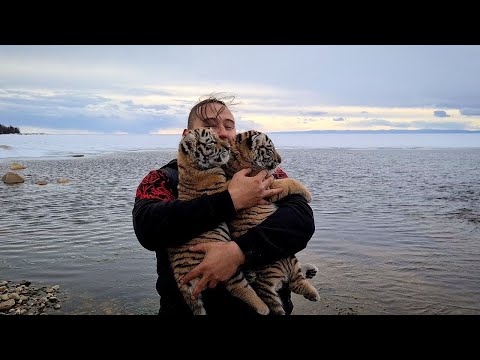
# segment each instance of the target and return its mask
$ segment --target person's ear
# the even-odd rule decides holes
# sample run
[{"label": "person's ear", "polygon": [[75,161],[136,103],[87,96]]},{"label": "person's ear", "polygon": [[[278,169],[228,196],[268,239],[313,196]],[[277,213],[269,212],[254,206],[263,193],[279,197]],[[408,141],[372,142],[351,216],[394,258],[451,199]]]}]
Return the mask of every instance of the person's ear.
[{"label": "person's ear", "polygon": [[184,129],[182,135],[182,137],[185,137],[188,133],[188,129]]}]

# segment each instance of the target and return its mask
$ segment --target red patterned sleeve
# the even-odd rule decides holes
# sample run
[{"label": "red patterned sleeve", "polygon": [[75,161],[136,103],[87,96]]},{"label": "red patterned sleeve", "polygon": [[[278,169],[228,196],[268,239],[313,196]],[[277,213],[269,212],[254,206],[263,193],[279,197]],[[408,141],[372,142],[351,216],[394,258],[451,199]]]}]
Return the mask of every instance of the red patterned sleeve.
[{"label": "red patterned sleeve", "polygon": [[174,201],[176,198],[177,191],[172,185],[167,176],[162,172],[158,170],[153,170],[144,178],[138,187],[136,193],[136,197],[140,199],[157,199],[163,201],[163,202]]},{"label": "red patterned sleeve", "polygon": [[288,175],[279,167],[277,167],[277,168],[273,175],[275,179],[279,179],[288,178]]}]

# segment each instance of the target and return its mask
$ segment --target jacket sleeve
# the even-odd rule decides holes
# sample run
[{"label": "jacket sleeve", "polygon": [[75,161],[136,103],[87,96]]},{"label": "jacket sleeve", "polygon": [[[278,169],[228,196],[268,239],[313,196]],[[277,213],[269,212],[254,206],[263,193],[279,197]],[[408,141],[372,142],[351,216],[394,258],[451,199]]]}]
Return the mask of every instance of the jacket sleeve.
[{"label": "jacket sleeve", "polygon": [[[315,226],[313,212],[304,197],[296,194],[292,194],[277,202],[278,209],[260,224],[252,228],[239,238],[235,240],[246,256],[246,266],[256,266],[268,264],[284,257],[294,255],[306,247],[315,230]],[[277,178],[285,178],[288,176],[280,169],[274,176]]]},{"label": "jacket sleeve", "polygon": [[181,245],[204,232],[212,229],[222,222],[232,220],[235,215],[235,209],[228,190],[212,195],[205,195],[189,201],[181,201],[176,199],[176,192],[168,178],[161,170],[154,170],[149,173],[140,184],[137,189],[134,207],[132,213],[134,230],[138,240],[143,247],[154,252],[157,248]]}]

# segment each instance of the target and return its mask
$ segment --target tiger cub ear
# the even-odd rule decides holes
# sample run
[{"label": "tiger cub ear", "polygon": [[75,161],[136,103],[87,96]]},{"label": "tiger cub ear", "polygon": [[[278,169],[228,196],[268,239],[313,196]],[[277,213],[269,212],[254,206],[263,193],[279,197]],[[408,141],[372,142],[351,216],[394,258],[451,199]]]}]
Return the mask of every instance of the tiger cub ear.
[{"label": "tiger cub ear", "polygon": [[182,148],[183,152],[187,154],[188,153],[192,151],[196,143],[196,139],[194,134],[191,132],[190,132],[182,138]]},{"label": "tiger cub ear", "polygon": [[254,130],[249,130],[244,132],[236,135],[236,142],[239,143],[245,142],[247,148],[251,150],[253,147],[253,141],[258,132]]},{"label": "tiger cub ear", "polygon": [[240,143],[245,135],[245,133],[238,133],[235,137],[235,142]]}]

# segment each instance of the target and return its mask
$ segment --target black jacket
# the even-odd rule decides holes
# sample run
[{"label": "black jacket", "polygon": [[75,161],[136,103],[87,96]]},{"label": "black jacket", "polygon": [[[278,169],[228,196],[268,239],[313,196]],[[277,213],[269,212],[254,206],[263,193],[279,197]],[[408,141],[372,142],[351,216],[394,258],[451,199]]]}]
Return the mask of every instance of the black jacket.
[{"label": "black jacket", "polygon": [[[160,169],[151,171],[138,186],[133,211],[133,224],[136,235],[141,245],[147,249],[156,252],[158,277],[157,290],[161,298],[161,312],[176,313],[189,313],[174,279],[165,247],[183,244],[204,232],[212,229],[222,222],[232,220],[235,216],[235,210],[228,190],[212,195],[205,195],[189,201],[177,201],[178,173],[176,159],[172,161]],[[246,256],[246,266],[267,264],[289,255],[293,255],[305,248],[315,230],[313,211],[301,195],[291,195],[277,203],[279,209],[262,223],[251,229],[241,237],[235,240]],[[244,303],[227,294],[220,284],[214,289],[203,290],[202,295],[207,313],[212,314],[221,313],[220,309],[234,307],[238,309],[237,313],[250,312]],[[289,314],[292,309],[289,290],[285,290],[282,297]],[[275,174],[277,178],[286,177],[285,173],[280,170]]]}]

